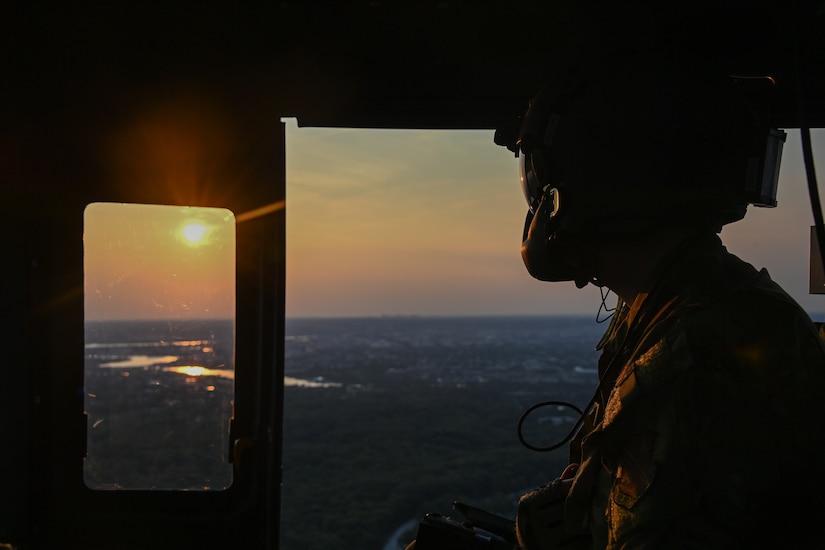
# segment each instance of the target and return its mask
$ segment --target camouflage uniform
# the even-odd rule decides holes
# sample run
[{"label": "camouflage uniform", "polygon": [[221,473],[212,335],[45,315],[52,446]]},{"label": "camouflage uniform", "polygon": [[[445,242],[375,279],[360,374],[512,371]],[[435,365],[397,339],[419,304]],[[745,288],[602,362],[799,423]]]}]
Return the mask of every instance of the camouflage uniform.
[{"label": "camouflage uniform", "polygon": [[825,348],[807,314],[767,275],[728,253],[715,235],[698,238],[664,263],[649,290],[619,312],[608,330],[599,364],[602,393],[571,448],[571,462],[581,463],[564,509],[567,530],[591,534],[592,538],[580,538],[577,547],[603,549],[825,548],[825,516],[823,512],[825,453]]}]

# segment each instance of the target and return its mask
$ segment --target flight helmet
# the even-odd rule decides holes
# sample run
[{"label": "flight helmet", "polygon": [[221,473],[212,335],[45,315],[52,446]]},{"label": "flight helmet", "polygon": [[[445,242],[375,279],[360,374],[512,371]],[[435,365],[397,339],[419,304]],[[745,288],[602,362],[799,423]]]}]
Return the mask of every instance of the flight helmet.
[{"label": "flight helmet", "polygon": [[764,76],[734,76],[670,62],[666,56],[646,54],[615,57],[555,71],[516,124],[498,129],[495,143],[506,146],[519,157],[521,182],[528,208],[523,237],[522,254],[527,270],[537,279],[551,281],[575,281],[580,287],[595,279],[594,247],[662,228],[711,228],[718,232],[726,224],[744,218],[748,204],[776,206],[776,184],[784,133],[767,126],[768,105],[775,80]]}]

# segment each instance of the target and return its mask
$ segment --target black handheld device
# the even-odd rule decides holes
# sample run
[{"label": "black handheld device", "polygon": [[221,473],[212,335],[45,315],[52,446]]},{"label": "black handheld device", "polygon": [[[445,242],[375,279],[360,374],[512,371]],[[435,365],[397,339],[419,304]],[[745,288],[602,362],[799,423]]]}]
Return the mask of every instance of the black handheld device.
[{"label": "black handheld device", "polygon": [[453,508],[462,514],[465,519],[461,521],[436,513],[428,513],[421,519],[416,537],[416,550],[513,550],[515,543],[515,525],[514,520],[503,517],[473,506],[454,501]]}]

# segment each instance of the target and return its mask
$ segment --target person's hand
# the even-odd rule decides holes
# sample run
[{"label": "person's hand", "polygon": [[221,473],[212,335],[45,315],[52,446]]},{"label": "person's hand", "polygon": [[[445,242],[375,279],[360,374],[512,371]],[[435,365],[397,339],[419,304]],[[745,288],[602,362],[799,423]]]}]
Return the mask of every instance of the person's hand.
[{"label": "person's hand", "polygon": [[564,514],[565,502],[579,465],[571,463],[556,480],[521,497],[518,507],[516,526],[517,538],[520,548],[527,550],[549,549],[576,548],[581,540],[581,533],[571,533],[566,527],[564,521]]},{"label": "person's hand", "polygon": [[414,550],[415,548],[415,541],[413,541],[404,549],[407,550]]}]

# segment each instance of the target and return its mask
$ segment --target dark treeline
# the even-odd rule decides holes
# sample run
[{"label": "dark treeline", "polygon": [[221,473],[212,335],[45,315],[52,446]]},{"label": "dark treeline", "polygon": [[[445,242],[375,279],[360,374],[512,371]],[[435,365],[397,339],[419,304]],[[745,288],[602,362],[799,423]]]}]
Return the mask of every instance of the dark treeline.
[{"label": "dark treeline", "polygon": [[95,397],[87,402],[88,437],[84,471],[87,485],[97,489],[223,489],[231,484],[231,465],[227,462],[228,430],[231,409],[232,381],[217,377],[188,377],[160,372],[155,369],[97,369],[87,380],[87,386],[92,388]]}]

